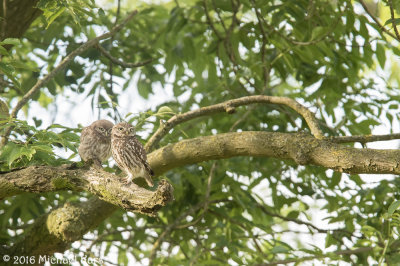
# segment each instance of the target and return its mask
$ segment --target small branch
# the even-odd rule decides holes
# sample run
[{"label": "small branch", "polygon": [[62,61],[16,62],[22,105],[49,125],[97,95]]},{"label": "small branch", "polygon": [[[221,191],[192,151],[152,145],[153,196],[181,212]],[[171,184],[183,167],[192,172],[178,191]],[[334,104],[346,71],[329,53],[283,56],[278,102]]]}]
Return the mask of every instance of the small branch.
[{"label": "small branch", "polygon": [[381,30],[393,38],[399,41],[400,41],[400,39],[399,39],[382,25],[379,21],[369,10],[367,6],[363,0],[359,0],[360,3],[365,11],[378,26]]},{"label": "small branch", "polygon": [[180,225],[176,225],[175,228],[180,229],[186,228],[190,226],[192,226],[196,224],[201,220],[205,217],[204,216],[208,209],[210,201],[209,201],[211,189],[212,180],[213,180],[215,173],[217,162],[214,162],[211,167],[207,183],[207,187],[205,195],[205,198],[202,205],[203,205],[203,210],[201,214],[197,219],[185,224]]},{"label": "small branch", "polygon": [[134,68],[143,66],[148,64],[152,62],[155,59],[149,59],[142,62],[136,63],[127,63],[120,60],[114,57],[106,50],[99,44],[97,42],[96,47],[105,57],[106,57],[113,63],[120,66],[124,68]]},{"label": "small branch", "polygon": [[282,219],[282,220],[290,222],[295,222],[293,223],[304,225],[315,230],[316,231],[320,233],[326,233],[336,231],[345,233],[351,236],[353,236],[352,232],[342,229],[322,229],[316,226],[311,223],[297,219],[286,217],[276,213],[273,213],[269,211],[262,205],[258,205],[258,206],[262,211],[263,212],[269,216],[270,216]]},{"label": "small branch", "polygon": [[[316,259],[332,257],[331,256],[330,254],[320,254],[322,255],[308,256],[301,258],[289,259],[276,261],[268,263],[262,264],[258,265],[267,266],[279,265],[284,264],[297,263]],[[374,249],[371,247],[361,247],[361,248],[345,250],[342,250],[338,251],[332,253],[335,255],[349,255],[363,253],[372,251]]]},{"label": "small branch", "polygon": [[175,126],[181,123],[194,119],[198,117],[205,116],[217,113],[233,111],[231,109],[240,106],[258,103],[274,104],[285,105],[291,108],[301,115],[306,121],[312,133],[316,138],[321,139],[323,138],[323,134],[318,125],[318,122],[311,111],[291,98],[260,95],[256,95],[254,96],[249,96],[231,100],[217,104],[201,108],[181,114],[176,115],[171,118],[161,126],[156,131],[146,144],[146,150],[151,151],[154,146]]},{"label": "small branch", "polygon": [[345,136],[335,136],[329,137],[326,139],[335,143],[344,143],[355,142],[359,142],[363,144],[370,142],[382,141],[386,141],[391,140],[400,139],[400,133],[395,133],[397,134],[379,135],[365,135]]},{"label": "small branch", "polygon": [[388,0],[388,3],[390,8],[390,12],[391,16],[392,24],[395,34],[397,38],[397,40],[400,40],[400,35],[397,28],[395,21],[394,10],[394,8],[392,0]]},{"label": "small branch", "polygon": [[1,175],[0,182],[0,199],[25,192],[39,193],[63,190],[83,191],[88,191],[98,196],[100,199],[129,211],[139,212],[147,215],[154,216],[157,210],[164,206],[169,202],[173,200],[173,188],[167,181],[163,180],[160,181],[156,191],[150,191],[140,187],[135,184],[128,186],[122,184],[118,177],[113,174],[93,168],[87,169],[70,169],[64,165],[59,167],[43,166],[32,166],[19,170],[14,171]]},{"label": "small branch", "polygon": [[267,44],[267,35],[263,25],[262,15],[260,13],[256,5],[254,0],[251,0],[251,2],[255,11],[262,37],[262,47],[260,48],[261,50],[261,57],[263,72],[264,90],[267,86],[267,85],[269,77],[269,73],[266,62],[266,55],[265,51]]},{"label": "small branch", "polygon": [[[13,87],[13,84],[3,79],[3,77],[0,77],[0,87],[4,88],[5,87]],[[1,90],[0,92],[3,93],[4,93],[4,90]]]},{"label": "small branch", "polygon": [[[136,9],[128,15],[123,22],[118,25],[114,27],[108,32],[93,39],[88,41],[73,51],[62,60],[58,66],[54,68],[51,72],[41,79],[21,98],[13,109],[11,113],[11,118],[16,118],[18,113],[23,106],[31,99],[36,92],[48,82],[60,71],[65,67],[78,55],[95,45],[101,40],[108,38],[112,36],[123,28],[137,13]],[[12,127],[8,127],[5,132],[1,141],[0,147],[4,146],[7,142],[9,136],[12,130]]]},{"label": "small branch", "polygon": [[216,29],[213,22],[212,21],[211,17],[209,15],[208,5],[207,4],[207,0],[203,0],[203,5],[205,12],[206,17],[208,24],[212,30],[219,40],[221,40],[223,39],[219,32]]},{"label": "small branch", "polygon": [[[182,219],[192,214],[203,207],[204,203],[205,202],[201,202],[194,206],[193,206],[186,211],[179,215],[177,219],[172,223],[170,223],[160,235],[153,245],[149,258],[149,265],[153,265],[154,263],[154,259],[156,255],[157,251],[164,240],[165,237],[179,224]],[[218,200],[213,201],[209,202],[211,204],[221,202]]]}]

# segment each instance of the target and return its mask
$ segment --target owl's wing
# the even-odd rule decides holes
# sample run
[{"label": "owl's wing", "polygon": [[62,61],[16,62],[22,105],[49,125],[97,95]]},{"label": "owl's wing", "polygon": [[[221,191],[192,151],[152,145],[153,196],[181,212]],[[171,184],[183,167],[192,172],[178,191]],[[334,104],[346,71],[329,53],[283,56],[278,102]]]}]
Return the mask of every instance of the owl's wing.
[{"label": "owl's wing", "polygon": [[154,176],[154,172],[151,168],[147,160],[147,157],[146,152],[143,146],[140,142],[140,141],[135,138],[135,140],[137,144],[138,152],[139,152],[138,157],[148,173],[152,176]]}]

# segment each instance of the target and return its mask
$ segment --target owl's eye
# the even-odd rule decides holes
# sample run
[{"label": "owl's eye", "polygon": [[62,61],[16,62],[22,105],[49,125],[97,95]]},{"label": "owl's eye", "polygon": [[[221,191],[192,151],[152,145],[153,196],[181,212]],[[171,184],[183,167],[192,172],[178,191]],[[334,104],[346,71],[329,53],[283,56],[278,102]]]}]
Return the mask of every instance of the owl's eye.
[{"label": "owl's eye", "polygon": [[123,127],[120,127],[119,130],[122,131],[123,129]]},{"label": "owl's eye", "polygon": [[130,132],[134,132],[134,128],[130,128],[129,130]]},{"label": "owl's eye", "polygon": [[101,127],[99,127],[99,130],[103,132],[105,131],[105,129]]}]

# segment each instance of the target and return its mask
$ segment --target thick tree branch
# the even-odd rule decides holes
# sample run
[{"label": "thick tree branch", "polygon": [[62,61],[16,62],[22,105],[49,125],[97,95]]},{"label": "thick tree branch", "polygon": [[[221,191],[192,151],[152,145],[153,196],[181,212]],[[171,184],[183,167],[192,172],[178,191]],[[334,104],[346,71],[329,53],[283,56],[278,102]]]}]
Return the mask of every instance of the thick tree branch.
[{"label": "thick tree branch", "polygon": [[[185,140],[158,149],[148,155],[149,162],[157,177],[168,170],[186,165],[205,161],[229,158],[239,156],[271,157],[282,159],[291,159],[302,165],[314,165],[352,174],[368,173],[373,174],[400,174],[400,150],[387,150],[361,149],[339,145],[328,140],[319,140],[308,134],[302,133],[284,133],[248,131],[244,132],[228,133]],[[167,183],[161,183],[155,193],[136,186],[128,187],[121,186],[115,175],[102,171],[100,172],[94,169],[69,169],[65,167],[37,166],[32,166],[27,168],[0,175],[0,199],[25,192],[33,192],[37,193],[69,189],[76,191],[87,190],[109,202],[125,209],[147,213],[153,213],[155,209],[172,200],[172,187]],[[152,198],[154,202],[146,204]]]},{"label": "thick tree branch", "polygon": [[[60,62],[58,66],[54,68],[51,72],[41,79],[37,81],[37,83],[18,101],[16,105],[11,112],[11,118],[16,118],[18,113],[23,106],[31,99],[36,92],[48,82],[60,71],[65,67],[78,55],[95,45],[101,40],[108,38],[112,36],[123,28],[133,17],[137,13],[136,9],[128,15],[123,22],[118,25],[114,27],[108,32],[88,41],[69,54]],[[7,143],[8,137],[12,131],[12,127],[8,127],[1,141],[1,146],[3,146]]]},{"label": "thick tree branch", "polygon": [[[367,173],[400,174],[400,150],[386,150],[358,149],[344,146],[325,140],[319,140],[308,134],[298,134],[262,132],[241,132],[239,133],[229,133],[186,140],[163,147],[149,154],[149,162],[157,175],[174,168],[203,161],[241,156],[274,157],[284,159],[292,159],[301,164],[311,164],[349,173]],[[73,241],[80,238],[83,234],[98,224],[112,213],[117,205],[129,210],[137,211],[148,214],[153,212],[167,201],[162,196],[171,199],[172,195],[167,183],[160,185],[156,192],[151,192],[134,186],[130,188],[121,186],[114,175],[92,169],[69,169],[65,167],[33,166],[27,168],[0,175],[0,198],[18,194],[24,192],[41,192],[70,189],[78,191],[87,190],[101,197],[114,205],[108,203],[94,197],[86,203],[75,204],[67,204],[60,209],[60,213],[66,213],[67,217],[74,217],[73,220],[60,218],[59,224],[64,225],[57,229],[47,228],[46,223],[47,219],[57,219],[57,209],[34,223],[35,230],[26,237],[36,237],[35,232],[43,232],[43,243],[35,242],[36,248],[29,246],[30,254],[49,254],[44,252],[47,248],[52,251],[62,251]],[[73,229],[79,225],[79,234]],[[20,242],[16,247],[27,244]],[[50,230],[58,230],[56,234]],[[148,202],[149,198],[154,202]]]},{"label": "thick tree branch", "polygon": [[38,193],[56,191],[69,189],[75,191],[88,191],[96,195],[101,199],[107,202],[120,207],[126,210],[142,213],[149,215],[154,215],[157,210],[173,199],[173,188],[167,181],[161,180],[156,191],[150,191],[133,184],[128,187],[121,184],[121,182],[116,175],[103,171],[99,171],[94,168],[86,169],[69,169],[65,167],[39,166],[33,166],[1,175],[0,184],[0,199],[25,192],[29,192]]},{"label": "thick tree branch", "polygon": [[282,159],[292,159],[299,164],[304,165],[314,165],[352,174],[370,173],[371,174],[400,174],[400,150],[388,150],[360,149],[342,146],[338,144],[325,140],[319,140],[310,135],[299,133],[296,134],[290,133],[260,132],[246,131],[248,132],[218,134],[220,135],[202,137],[181,141],[177,143],[168,145],[149,154],[149,160],[152,167],[158,175],[171,169],[185,165],[192,164],[204,161],[242,156],[270,157]]},{"label": "thick tree branch", "polygon": [[116,206],[100,200],[96,197],[92,197],[87,202],[73,203],[67,203],[63,206],[37,219],[30,230],[24,234],[24,238],[17,242],[10,250],[8,255],[17,255],[21,256],[21,252],[32,255],[41,255],[52,254],[56,252],[63,252],[73,242],[80,239],[90,229],[95,228],[116,210]]},{"label": "thick tree branch", "polygon": [[318,122],[311,111],[291,98],[260,95],[253,96],[249,96],[240,98],[201,108],[181,114],[175,115],[166,122],[161,125],[145,145],[146,150],[151,151],[160,140],[175,126],[179,124],[193,119],[199,117],[213,114],[223,112],[231,113],[235,111],[234,107],[259,103],[276,104],[289,106],[291,108],[301,115],[306,121],[312,133],[316,138],[321,139],[323,138],[323,134],[318,125]]}]

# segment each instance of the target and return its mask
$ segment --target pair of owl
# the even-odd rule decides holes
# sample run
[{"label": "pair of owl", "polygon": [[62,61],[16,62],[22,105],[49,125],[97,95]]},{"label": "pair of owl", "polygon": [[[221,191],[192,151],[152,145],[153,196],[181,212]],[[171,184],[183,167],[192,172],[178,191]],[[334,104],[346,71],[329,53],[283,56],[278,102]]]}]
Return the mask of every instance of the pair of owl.
[{"label": "pair of owl", "polygon": [[128,123],[122,122],[115,125],[107,120],[98,120],[82,130],[78,152],[83,161],[91,161],[98,166],[112,155],[120,169],[127,173],[127,183],[131,182],[133,178],[142,177],[144,178],[149,186],[153,187],[154,185],[152,178],[154,174],[147,161],[147,155],[141,143],[135,136],[136,132],[134,127]]}]

